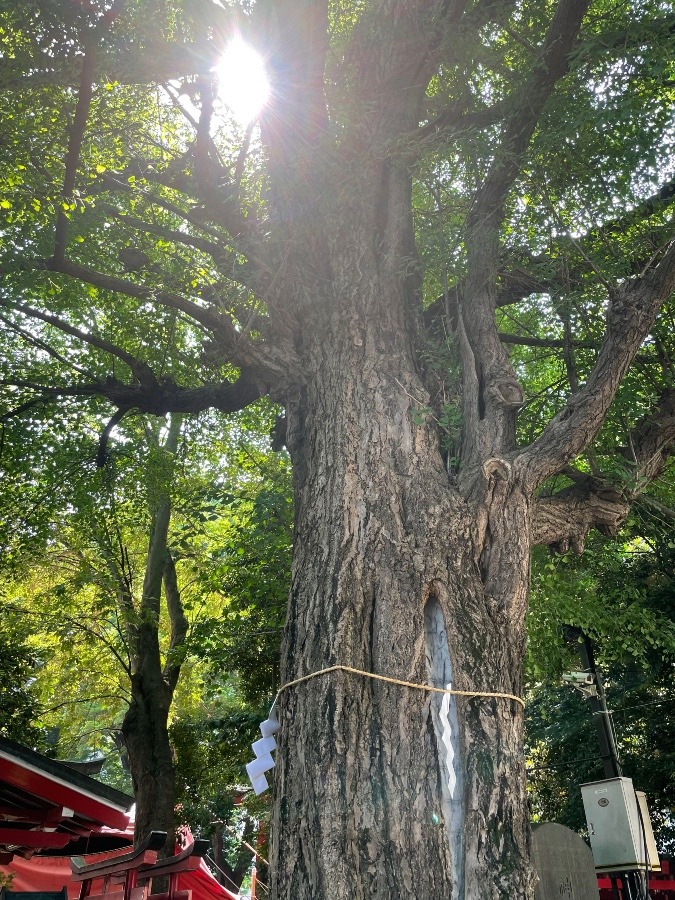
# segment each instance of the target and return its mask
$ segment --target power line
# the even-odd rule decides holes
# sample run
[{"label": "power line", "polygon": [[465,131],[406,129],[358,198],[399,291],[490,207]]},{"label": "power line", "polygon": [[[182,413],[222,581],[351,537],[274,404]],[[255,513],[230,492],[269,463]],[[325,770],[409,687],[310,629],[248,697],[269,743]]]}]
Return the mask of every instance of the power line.
[{"label": "power line", "polygon": [[572,766],[582,762],[593,761],[598,762],[600,757],[594,756],[592,757],[582,758],[557,764],[552,764],[528,768],[526,766],[526,772],[533,772],[547,769],[551,769]]},{"label": "power line", "polygon": [[652,705],[657,705],[670,702],[675,702],[675,697],[670,697],[661,700],[651,701],[647,701],[641,704],[636,705],[615,710],[614,712],[617,714],[625,712],[630,710],[639,709],[645,706]]}]

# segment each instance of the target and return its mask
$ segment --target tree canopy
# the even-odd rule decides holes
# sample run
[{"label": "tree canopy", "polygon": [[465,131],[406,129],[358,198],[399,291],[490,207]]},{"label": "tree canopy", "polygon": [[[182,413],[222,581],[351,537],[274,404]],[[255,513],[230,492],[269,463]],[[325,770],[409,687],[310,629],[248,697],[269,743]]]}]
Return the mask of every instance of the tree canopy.
[{"label": "tree canopy", "polygon": [[[170,422],[199,423],[271,400],[285,409],[275,424],[275,446],[287,445],[293,465],[294,536],[290,594],[278,674],[271,665],[252,692],[312,675],[279,698],[281,729],[274,790],[271,890],[279,900],[453,896],[465,900],[530,896],[521,696],[531,547],[581,553],[591,530],[614,536],[638,499],[672,522],[666,481],[675,432],[672,296],[675,285],[673,74],[675,18],[661,0],[431,0],[372,0],[338,3],[281,0],[225,5],[207,0],[94,0],[88,3],[0,3],[1,110],[0,417],[7,488],[2,511],[8,562],[20,567],[26,548],[55,545],[55,510],[68,517],[90,474],[105,480],[129,432],[173,433]],[[272,92],[256,123],[238,124],[219,94],[218,61],[235,35],[249,40],[265,61]],[[279,625],[278,590],[263,591],[260,558],[253,544],[237,569],[225,557],[210,571],[251,596]],[[288,548],[288,508],[260,489],[230,511],[252,522],[263,508],[275,546]],[[236,667],[237,650],[201,634],[203,649]],[[369,678],[374,673],[440,689],[434,696]],[[206,452],[199,464],[220,503],[217,467]],[[258,640],[256,618],[241,615],[242,635]],[[238,540],[224,528],[214,536],[226,550]],[[149,549],[154,546],[161,501],[150,524]],[[160,587],[143,595],[154,611]],[[90,517],[93,528],[105,521],[104,507]]]}]

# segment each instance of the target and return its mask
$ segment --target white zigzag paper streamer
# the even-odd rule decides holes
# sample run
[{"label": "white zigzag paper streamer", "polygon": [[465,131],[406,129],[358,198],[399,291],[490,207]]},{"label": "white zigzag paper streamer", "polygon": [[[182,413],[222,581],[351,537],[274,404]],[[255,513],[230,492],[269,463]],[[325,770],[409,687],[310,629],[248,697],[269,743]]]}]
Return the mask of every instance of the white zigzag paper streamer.
[{"label": "white zigzag paper streamer", "polygon": [[[439,713],[439,718],[442,728],[441,735],[441,739],[446,751],[446,762],[448,773],[448,788],[451,799],[453,800],[457,782],[457,777],[454,764],[455,751],[453,745],[453,741],[452,728],[449,719],[449,714],[451,699],[451,694],[444,694]],[[445,686],[447,690],[452,690],[452,681]]]},{"label": "white zigzag paper streamer", "polygon": [[274,768],[275,762],[271,754],[278,746],[273,736],[280,728],[273,705],[267,719],[260,724],[262,738],[251,745],[255,756],[254,760],[247,764],[246,769],[254,791],[258,795],[268,789],[269,785],[264,773]]}]

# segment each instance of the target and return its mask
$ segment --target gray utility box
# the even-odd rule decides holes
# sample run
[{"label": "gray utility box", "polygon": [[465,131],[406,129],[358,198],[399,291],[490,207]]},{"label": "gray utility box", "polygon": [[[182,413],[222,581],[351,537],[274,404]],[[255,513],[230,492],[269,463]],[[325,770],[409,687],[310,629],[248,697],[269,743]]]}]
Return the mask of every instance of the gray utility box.
[{"label": "gray utility box", "polygon": [[[597,782],[581,785],[582,797],[596,871],[606,872],[644,869],[648,863],[650,870],[658,870],[660,865],[644,795],[641,791],[636,795],[631,778],[617,777]],[[648,852],[645,861],[645,844]]]}]

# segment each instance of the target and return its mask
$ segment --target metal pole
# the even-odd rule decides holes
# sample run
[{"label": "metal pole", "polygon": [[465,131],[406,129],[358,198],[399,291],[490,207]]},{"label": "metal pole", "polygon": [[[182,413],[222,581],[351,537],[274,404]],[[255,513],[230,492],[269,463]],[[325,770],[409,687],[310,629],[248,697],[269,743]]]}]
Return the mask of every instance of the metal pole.
[{"label": "metal pole", "polygon": [[[622,776],[622,769],[618,755],[609,711],[607,707],[606,698],[602,678],[595,665],[592,640],[582,632],[584,642],[580,646],[580,655],[582,667],[594,675],[597,692],[597,696],[589,698],[593,715],[595,720],[605,774],[609,778]],[[623,890],[626,900],[639,900],[641,894],[638,881],[638,873],[631,871],[621,872]]]},{"label": "metal pole", "polygon": [[[581,629],[567,626],[565,630],[567,640],[581,639],[578,650],[582,668],[593,675],[597,694],[588,698],[595,723],[605,775],[607,778],[622,777],[622,770],[615,741],[602,678],[595,665],[592,640]],[[620,872],[622,885],[621,894],[625,900],[637,900],[637,893],[633,899],[634,888],[633,874],[629,872]],[[614,898],[619,898],[618,874],[610,874]]]},{"label": "metal pole", "polygon": [[583,643],[579,645],[579,651],[582,667],[594,676],[597,691],[597,695],[589,698],[598,736],[605,774],[609,778],[622,776],[622,770],[615,741],[601,675],[596,669],[591,639],[582,632],[578,633],[583,639]]}]

